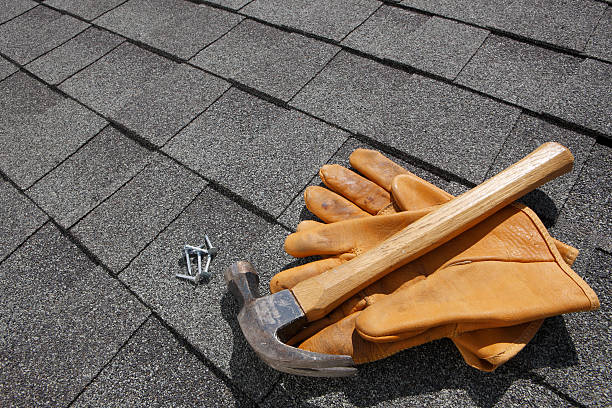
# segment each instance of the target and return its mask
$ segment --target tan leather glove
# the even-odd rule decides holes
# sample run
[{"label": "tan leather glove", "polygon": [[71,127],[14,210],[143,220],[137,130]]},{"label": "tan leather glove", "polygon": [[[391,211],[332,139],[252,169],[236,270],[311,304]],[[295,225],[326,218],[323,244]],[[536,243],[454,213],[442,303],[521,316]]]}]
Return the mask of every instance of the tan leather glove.
[{"label": "tan leather glove", "polygon": [[[577,256],[576,250],[551,238],[535,215],[526,208],[508,207],[489,219],[439,248],[379,280],[346,302],[324,318],[311,324],[292,340],[302,348],[318,352],[352,355],[357,364],[377,360],[409,347],[443,337],[451,337],[468,364],[485,371],[491,371],[515,355],[533,336],[546,316],[573,311],[598,308],[598,299],[592,291],[568,266]],[[273,278],[270,289],[274,292],[291,287],[303,279],[318,274],[359,254],[430,211],[432,207],[453,198],[449,194],[406,171],[377,152],[359,149],[351,155],[351,165],[371,180],[366,179],[339,166],[324,166],[319,173],[325,184],[349,200],[320,187],[310,187],[305,194],[307,207],[329,225],[308,221],[300,223],[297,233],[287,237],[286,251],[294,256],[327,255],[325,259],[284,271]],[[396,202],[391,204],[390,190]],[[370,216],[379,213],[391,215]]]}]

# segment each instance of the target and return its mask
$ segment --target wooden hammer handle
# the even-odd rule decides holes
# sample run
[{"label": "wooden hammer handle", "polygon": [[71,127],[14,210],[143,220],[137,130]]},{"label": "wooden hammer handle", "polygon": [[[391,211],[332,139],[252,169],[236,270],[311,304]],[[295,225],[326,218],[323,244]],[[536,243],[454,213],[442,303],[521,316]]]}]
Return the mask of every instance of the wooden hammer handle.
[{"label": "wooden hammer handle", "polygon": [[445,243],[478,223],[495,212],[543,184],[571,170],[574,158],[568,149],[557,143],[550,142],[542,145],[520,161],[462,195],[442,205],[437,209],[418,220],[370,250],[341,265],[316,276],[301,282],[291,289],[309,321],[314,321],[324,316],[354,294],[387,274]]}]

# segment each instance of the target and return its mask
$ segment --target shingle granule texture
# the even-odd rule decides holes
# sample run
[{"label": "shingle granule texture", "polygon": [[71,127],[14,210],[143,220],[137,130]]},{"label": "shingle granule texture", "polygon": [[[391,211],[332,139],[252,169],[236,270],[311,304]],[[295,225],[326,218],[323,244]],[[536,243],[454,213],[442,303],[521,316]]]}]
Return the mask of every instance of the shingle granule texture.
[{"label": "shingle granule texture", "polygon": [[90,27],[69,41],[65,43],[27,65],[27,69],[48,83],[53,84],[59,83],[104,55],[120,44],[124,39],[107,31],[98,29],[94,27]]},{"label": "shingle granule texture", "polygon": [[608,7],[601,18],[597,27],[593,33],[586,47],[585,53],[589,55],[598,57],[612,63],[612,7]]},{"label": "shingle granule texture", "polygon": [[545,111],[566,120],[600,132],[612,138],[612,83],[610,79],[612,75],[612,65],[591,59],[586,59],[580,65],[578,72],[568,78],[566,82],[557,88],[550,106],[545,109]]},{"label": "shingle granule texture", "polygon": [[23,73],[17,73],[0,83],[0,154],[0,168],[17,184],[22,188],[26,188],[79,148],[85,142],[99,132],[107,122],[79,104],[53,91],[38,81]]},{"label": "shingle granule texture", "polygon": [[0,265],[0,307],[2,318],[2,352],[0,356],[0,383],[12,385],[1,389],[0,404],[4,406],[66,406],[114,355],[131,334],[147,318],[148,310],[119,283],[92,262],[53,225],[47,224]]},{"label": "shingle granule texture", "polygon": [[583,51],[589,38],[606,7],[604,3],[593,0],[518,0],[499,8],[490,24],[494,27],[512,33],[573,50]]},{"label": "shingle granule texture", "polygon": [[517,121],[495,161],[488,172],[487,177],[491,177],[527,155],[543,143],[553,141],[560,143],[568,148],[574,156],[574,166],[571,172],[545,184],[537,190],[520,199],[531,208],[546,222],[554,221],[557,217],[558,212],[563,206],[585,163],[595,142],[593,138],[555,125],[533,117],[523,114]]},{"label": "shingle granule texture", "polygon": [[341,2],[333,2],[321,0],[254,0],[240,11],[248,15],[271,23],[293,28],[305,32],[311,33],[324,38],[340,41],[355,28],[364,21],[381,5],[377,2],[366,0],[352,0]]},{"label": "shingle granule texture", "polygon": [[[372,138],[474,182],[481,182],[520,112],[516,109],[464,90],[417,75],[412,75],[341,51],[329,65],[294,98],[292,105],[345,128]],[[482,143],[483,137],[488,143]]]},{"label": "shingle granule texture", "polygon": [[20,64],[25,64],[63,43],[88,27],[88,24],[68,15],[63,14],[44,6],[39,6],[0,26],[0,51]]},{"label": "shingle granule texture", "polygon": [[111,127],[107,127],[82,148],[60,165],[40,180],[27,191],[28,195],[36,202],[64,228],[68,228],[118,189],[149,163],[153,154]]},{"label": "shingle granule texture", "polygon": [[24,196],[8,182],[0,179],[0,262],[28,238],[37,229],[49,218],[29,200]]},{"label": "shingle granule texture", "polygon": [[220,37],[241,21],[243,17],[218,9],[182,0],[131,0],[95,20],[96,24],[134,40],[138,41],[185,59],[189,59],[199,51]]},{"label": "shingle granule texture", "polygon": [[38,5],[36,2],[29,0],[0,0],[0,24],[5,22],[34,7]]},{"label": "shingle granule texture", "polygon": [[55,8],[60,9],[81,17],[87,20],[92,20],[96,18],[126,1],[127,0],[47,0],[43,3]]},{"label": "shingle granule texture", "polygon": [[400,3],[403,5],[453,18],[466,22],[473,23],[483,26],[487,26],[489,21],[500,11],[507,7],[508,2],[503,0],[474,0],[467,2],[458,2],[455,0],[404,0]]},{"label": "shingle granule texture", "polygon": [[210,3],[213,3],[233,10],[237,10],[241,8],[253,0],[210,0]]},{"label": "shingle granule texture", "polygon": [[162,145],[195,117],[205,109],[229,87],[229,83],[189,66],[173,62],[129,43],[124,43],[107,55],[76,75],[65,81],[59,88],[95,110],[117,122],[155,145]]},{"label": "shingle granule texture", "polygon": [[249,20],[245,20],[221,39],[203,50],[191,60],[192,63],[225,78],[231,79],[282,100],[287,101],[321,70],[326,63],[339,51],[339,47],[318,41],[296,34],[290,33]]},{"label": "shingle granule texture", "polygon": [[568,77],[577,71],[581,62],[579,58],[556,52],[503,37],[491,35],[461,72],[455,82],[540,113],[543,107],[548,106],[556,88],[564,84]]},{"label": "shingle granule texture", "polygon": [[[239,260],[247,260],[253,264],[260,276],[260,289],[262,294],[269,293],[268,284],[271,277],[289,264],[291,258],[282,252],[282,243],[288,232],[279,226],[265,221],[211,188],[206,188],[180,216],[165,230],[119,275],[120,279],[194,347],[231,379],[232,383],[255,399],[260,399],[269,391],[279,375],[259,359],[247,343],[236,319],[239,307],[232,294],[228,292],[222,273],[230,264]],[[213,277],[208,282],[195,287],[190,283],[175,277],[175,273],[185,273],[186,267],[179,263],[183,256],[183,244],[202,245],[206,233],[219,251],[209,267]]]},{"label": "shingle granule texture", "polygon": [[114,272],[119,272],[164,228],[190,203],[205,185],[204,181],[167,158],[159,157],[108,199],[76,224],[71,230],[80,241]]},{"label": "shingle granule texture", "polygon": [[[163,148],[165,152],[204,176],[229,189],[260,208],[276,216],[290,203],[293,198],[347,138],[349,134],[296,111],[284,109],[256,98],[236,89],[232,89]],[[198,145],[206,147],[201,149],[193,149]]]},{"label": "shingle granule texture", "polygon": [[13,64],[9,61],[1,57],[0,58],[0,81],[6,78],[20,69],[17,66]]},{"label": "shingle granule texture", "polygon": [[230,389],[218,378],[194,355],[189,352],[152,316],[136,333],[120,352],[76,401],[73,406],[78,407],[107,406],[115,404],[126,406],[184,406],[219,407],[238,406],[239,402],[232,394]]}]

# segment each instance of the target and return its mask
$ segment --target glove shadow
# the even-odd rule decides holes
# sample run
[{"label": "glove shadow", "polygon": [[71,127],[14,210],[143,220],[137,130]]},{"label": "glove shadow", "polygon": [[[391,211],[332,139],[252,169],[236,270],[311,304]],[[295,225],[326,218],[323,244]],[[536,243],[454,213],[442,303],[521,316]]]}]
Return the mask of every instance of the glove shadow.
[{"label": "glove shadow", "polygon": [[[532,341],[512,360],[491,373],[482,372],[466,365],[461,356],[449,339],[442,339],[408,349],[385,359],[359,366],[359,372],[356,377],[343,379],[321,378],[316,379],[283,375],[281,381],[284,390],[293,400],[294,405],[302,407],[319,406],[323,403],[329,406],[341,405],[341,401],[346,399],[356,406],[371,406],[394,400],[398,405],[406,404],[428,406],[437,404],[431,395],[446,390],[464,390],[475,405],[484,408],[492,407],[500,400],[516,380],[526,380],[538,386],[542,386],[557,394],[561,398],[565,398],[564,394],[545,382],[540,375],[533,371],[543,368],[560,368],[578,364],[577,352],[565,325],[563,317],[557,316],[546,320]],[[308,399],[322,397],[317,404],[310,404]]]}]

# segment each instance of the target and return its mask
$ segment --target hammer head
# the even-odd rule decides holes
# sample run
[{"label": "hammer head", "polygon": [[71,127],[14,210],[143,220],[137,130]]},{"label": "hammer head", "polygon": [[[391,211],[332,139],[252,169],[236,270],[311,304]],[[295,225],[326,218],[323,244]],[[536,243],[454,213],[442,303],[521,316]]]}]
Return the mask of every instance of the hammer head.
[{"label": "hammer head", "polygon": [[234,295],[242,304],[238,317],[238,322],[247,341],[256,353],[266,364],[279,371],[306,376],[323,377],[337,377],[354,375],[357,371],[351,356],[324,354],[305,351],[288,345],[284,343],[305,325],[307,321],[304,313],[292,293],[287,289],[265,297],[259,297],[258,288],[259,279],[252,265],[245,261],[239,261],[228,268],[225,272],[225,279],[230,289]]}]

